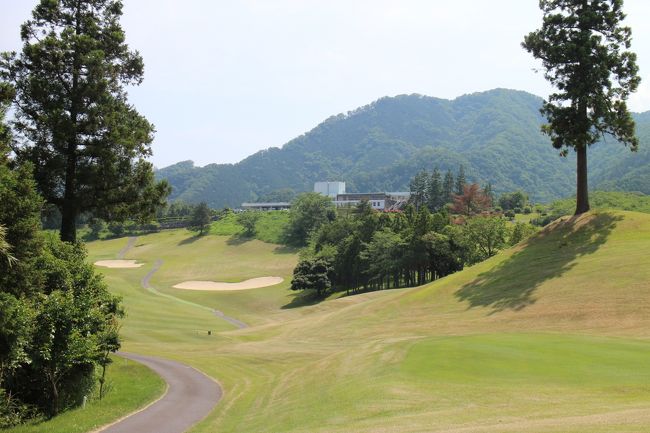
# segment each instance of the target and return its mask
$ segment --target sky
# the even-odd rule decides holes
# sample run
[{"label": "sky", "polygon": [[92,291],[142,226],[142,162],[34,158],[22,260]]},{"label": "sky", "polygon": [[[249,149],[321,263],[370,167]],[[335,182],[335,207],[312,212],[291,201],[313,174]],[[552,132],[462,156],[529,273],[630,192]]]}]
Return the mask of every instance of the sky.
[{"label": "sky", "polygon": [[[152,162],[159,168],[184,160],[192,160],[198,165],[237,162],[261,149],[277,147],[306,132],[330,116],[358,108],[384,96],[417,93],[447,99],[500,87],[522,90],[544,97],[552,90],[538,70],[541,65],[519,46],[524,36],[542,25],[537,0],[188,0],[125,0],[122,21],[129,46],[142,54],[145,64],[144,83],[128,90],[131,103],[156,126]],[[630,109],[639,112],[650,110],[650,4],[649,0],[626,0],[624,8],[633,31],[633,51],[637,52],[642,85],[629,101]],[[0,0],[0,51],[20,50],[19,27],[28,18],[37,0]]]}]

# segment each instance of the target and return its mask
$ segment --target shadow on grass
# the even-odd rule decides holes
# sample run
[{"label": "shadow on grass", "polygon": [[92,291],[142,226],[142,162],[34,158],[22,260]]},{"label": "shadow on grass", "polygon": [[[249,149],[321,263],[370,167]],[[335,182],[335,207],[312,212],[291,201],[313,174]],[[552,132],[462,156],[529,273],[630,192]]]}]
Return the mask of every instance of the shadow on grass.
[{"label": "shadow on grass", "polygon": [[304,307],[314,305],[321,302],[325,299],[316,295],[316,292],[302,292],[292,295],[291,301],[287,304],[280,307],[283,309],[290,309]]},{"label": "shadow on grass", "polygon": [[595,215],[591,214],[567,219],[552,224],[535,236],[519,251],[494,268],[479,275],[475,280],[456,291],[455,295],[458,299],[469,303],[468,308],[479,307],[492,307],[491,314],[506,310],[520,310],[534,303],[534,291],[545,281],[559,277],[574,267],[578,258],[595,252],[603,245],[621,217],[608,213],[602,212]]},{"label": "shadow on grass", "polygon": [[203,235],[201,234],[197,234],[189,237],[182,240],[178,243],[179,246],[191,244],[195,242],[200,239],[208,233],[204,233]]},{"label": "shadow on grass", "polygon": [[280,245],[273,249],[273,254],[297,254],[300,250],[302,248],[285,245]]},{"label": "shadow on grass", "polygon": [[256,238],[252,237],[246,236],[242,234],[235,234],[230,237],[226,242],[228,245],[233,246],[237,246],[254,240]]}]

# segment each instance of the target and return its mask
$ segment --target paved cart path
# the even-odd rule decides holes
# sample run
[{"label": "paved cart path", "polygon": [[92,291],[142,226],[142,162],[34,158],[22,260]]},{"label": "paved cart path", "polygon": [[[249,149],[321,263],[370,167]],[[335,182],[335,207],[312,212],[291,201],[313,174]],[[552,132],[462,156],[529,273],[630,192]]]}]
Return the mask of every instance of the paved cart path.
[{"label": "paved cart path", "polygon": [[137,241],[137,237],[129,237],[127,245],[118,252],[117,257],[118,259],[122,259],[125,257],[127,252],[134,246],[136,241]]},{"label": "paved cart path", "polygon": [[182,299],[176,297],[171,295],[160,292],[151,286],[150,281],[152,277],[160,268],[163,264],[163,260],[157,260],[154,264],[153,268],[142,278],[141,283],[142,287],[152,293],[181,303],[210,311],[216,316],[230,323],[240,329],[248,327],[247,324],[235,318],[226,315],[220,311],[206,306]]},{"label": "paved cart path", "polygon": [[162,398],[144,409],[99,431],[102,433],[183,433],[208,414],[222,397],[222,389],[216,381],[195,369],[179,362],[153,357],[121,352],[118,355],[148,366],[168,383],[168,390]]}]

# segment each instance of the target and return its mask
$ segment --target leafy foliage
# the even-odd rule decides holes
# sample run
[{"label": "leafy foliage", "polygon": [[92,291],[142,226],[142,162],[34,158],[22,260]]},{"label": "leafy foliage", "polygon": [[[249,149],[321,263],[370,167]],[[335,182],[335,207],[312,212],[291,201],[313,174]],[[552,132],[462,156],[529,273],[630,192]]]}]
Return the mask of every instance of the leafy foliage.
[{"label": "leafy foliage", "polygon": [[76,240],[76,220],[81,213],[89,213],[107,220],[120,220],[137,215],[144,220],[151,218],[169,192],[167,182],[154,182],[152,165],[144,159],[151,155],[150,144],[153,138],[154,127],[128,103],[125,86],[141,84],[143,73],[142,56],[128,48],[119,20],[122,13],[122,3],[114,0],[85,0],[80,2],[66,1],[40,1],[33,11],[33,18],[21,27],[22,51],[20,55],[4,52],[0,66],[0,77],[12,83],[16,91],[16,129],[22,139],[22,146],[15,149],[20,158],[32,162],[39,190],[48,202],[57,206],[62,216],[61,237],[68,242]]},{"label": "leafy foliage", "polygon": [[576,215],[589,210],[587,174],[587,148],[607,134],[636,150],[640,142],[635,134],[635,123],[625,103],[631,92],[635,92],[640,82],[635,53],[629,51],[631,44],[631,28],[620,25],[626,15],[622,12],[623,0],[540,0],[539,4],[544,14],[542,27],[526,36],[522,46],[537,58],[542,60],[546,79],[558,89],[543,103],[542,112],[549,121],[541,130],[549,136],[554,147],[566,155],[569,149],[575,150],[577,155],[577,198]]},{"label": "leafy foliage", "polygon": [[299,196],[293,201],[292,206],[289,212],[289,223],[286,228],[285,237],[285,242],[291,245],[302,246],[306,245],[309,236],[323,224],[335,218],[335,209],[331,200],[327,197],[317,193],[306,193]]},{"label": "leafy foliage", "polygon": [[474,183],[470,185],[463,185],[461,194],[453,194],[453,198],[454,202],[451,210],[455,213],[467,216],[471,216],[477,214],[487,211],[492,207],[492,202],[488,194],[478,186],[480,185]]},{"label": "leafy foliage", "polygon": [[456,224],[446,212],[431,213],[425,205],[418,210],[410,203],[402,213],[383,213],[373,210],[367,202],[362,202],[351,212],[341,212],[336,219],[322,224],[310,237],[309,247],[303,251],[301,264],[296,268],[296,287],[301,290],[313,287],[304,282],[313,277],[312,267],[316,260],[323,260],[328,267],[327,275],[332,291],[377,290],[420,285],[460,270],[467,264],[472,264],[492,256],[499,250],[508,246],[508,240],[523,239],[535,231],[532,227],[518,228],[516,235],[501,216],[479,216],[462,219]]},{"label": "leafy foliage", "polygon": [[191,219],[190,224],[190,228],[193,230],[199,231],[199,235],[203,235],[205,231],[208,227],[211,221],[212,217],[212,211],[205,202],[202,202],[194,208]]},{"label": "leafy foliage", "polygon": [[308,258],[300,261],[294,270],[291,286],[291,290],[314,290],[319,298],[328,292],[331,287],[331,282],[329,278],[330,266],[323,258]]},{"label": "leafy foliage", "polygon": [[238,214],[236,219],[238,224],[240,224],[243,228],[243,234],[248,237],[253,237],[256,233],[256,226],[262,215],[258,212],[252,211],[246,211]]},{"label": "leafy foliage", "polygon": [[36,192],[30,163],[18,164],[7,156],[5,147],[0,153],[0,226],[2,230],[0,247],[14,257],[12,261],[0,257],[0,424],[4,427],[21,422],[36,409],[51,416],[66,408],[80,403],[81,397],[95,385],[94,368],[110,353],[120,348],[119,334],[115,333],[107,339],[107,331],[123,314],[119,299],[111,295],[100,277],[86,260],[84,245],[76,243],[65,243],[53,237],[45,238],[40,229],[40,213],[42,200]]},{"label": "leafy foliage", "polygon": [[525,192],[521,191],[515,191],[501,194],[498,201],[498,205],[504,210],[522,209],[527,205],[528,201],[528,196]]},{"label": "leafy foliage", "polygon": [[465,222],[462,233],[464,243],[468,246],[469,254],[469,262],[471,264],[482,261],[495,255],[498,251],[506,246],[508,232],[505,220],[498,216],[478,216],[469,219]]}]

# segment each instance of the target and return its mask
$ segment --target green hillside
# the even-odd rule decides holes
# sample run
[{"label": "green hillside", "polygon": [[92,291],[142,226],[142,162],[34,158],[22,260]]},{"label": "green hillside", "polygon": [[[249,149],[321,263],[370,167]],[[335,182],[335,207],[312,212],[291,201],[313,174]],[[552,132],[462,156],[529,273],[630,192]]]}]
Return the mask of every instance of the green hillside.
[{"label": "green hillside", "polygon": [[[274,191],[288,188],[298,192],[311,190],[316,180],[345,180],[349,191],[405,190],[414,173],[424,168],[457,169],[460,164],[464,165],[470,181],[491,182],[497,192],[522,189],[528,192],[532,200],[545,202],[571,195],[574,191],[574,157],[562,158],[539,129],[543,119],[538,111],[543,99],[525,92],[502,89],[466,95],[453,100],[447,100],[418,95],[405,95],[383,98],[350,112],[331,117],[310,131],[278,148],[271,148],[257,153],[236,164],[213,164],[200,168],[186,161],[158,170],[157,177],[168,179],[174,188],[172,198],[191,202],[206,201],[213,207],[238,206],[245,201],[254,201]],[[637,116],[641,150],[634,155],[617,143],[599,143],[592,148],[590,161],[592,188],[650,192],[650,149],[650,112]]]},{"label": "green hillside", "polygon": [[[125,350],[160,355],[187,362],[219,380],[226,395],[210,416],[191,431],[196,432],[367,432],[388,431],[417,432],[643,432],[650,421],[650,238],[650,214],[619,211],[598,211],[553,223],[530,240],[468,269],[419,288],[375,292],[330,300],[313,306],[293,308],[287,282],[273,287],[230,293],[172,289],[172,283],[189,278],[236,280],[273,273],[287,276],[296,257],[280,248],[254,241],[239,244],[221,236],[208,236],[190,244],[188,232],[178,231],[141,237],[127,257],[146,263],[140,270],[104,270],[114,291],[123,295],[129,312],[124,326]],[[93,258],[113,257],[127,240],[112,240],[88,244]],[[254,326],[239,330],[206,314],[200,305],[217,308]],[[139,280],[159,257],[165,264],[151,282],[166,298],[140,289]],[[221,331],[210,337],[200,331],[210,328]]]},{"label": "green hillside", "polygon": [[[612,209],[650,213],[650,196],[639,192],[593,191],[590,195],[590,204],[592,209]],[[576,202],[575,197],[571,198],[565,199],[555,201],[548,206],[548,213],[555,215],[571,215],[575,210]]]}]

